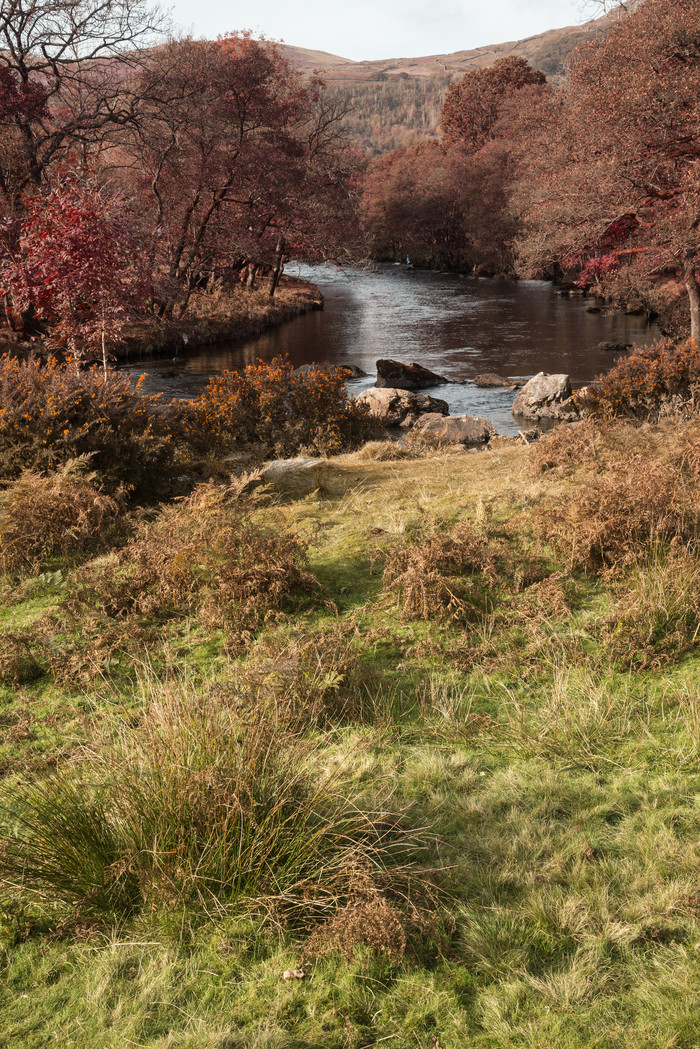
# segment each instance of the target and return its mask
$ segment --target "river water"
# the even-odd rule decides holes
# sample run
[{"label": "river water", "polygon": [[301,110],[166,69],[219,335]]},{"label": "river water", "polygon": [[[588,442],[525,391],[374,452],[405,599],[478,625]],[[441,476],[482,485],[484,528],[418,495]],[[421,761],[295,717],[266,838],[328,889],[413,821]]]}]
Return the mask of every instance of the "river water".
[{"label": "river water", "polygon": [[[324,294],[325,310],[302,316],[258,337],[237,343],[224,343],[170,360],[131,361],[128,367],[146,375],[146,388],[169,397],[191,397],[203,389],[210,375],[287,354],[295,366],[315,362],[354,363],[370,375],[349,385],[355,393],[374,384],[377,358],[414,361],[453,380],[466,380],[481,372],[496,372],[505,376],[528,378],[540,371],[569,374],[574,387],[583,385],[609,368],[620,356],[597,348],[601,341],[646,345],[660,334],[641,317],[587,312],[592,300],[562,297],[550,283],[537,281],[515,282],[408,269],[404,266],[382,265],[375,270],[289,265],[286,272],[315,282]],[[449,402],[451,415],[465,413],[489,417],[500,433],[513,434],[519,429],[510,412],[515,393],[507,389],[481,389],[469,384],[440,386],[426,392]]]}]

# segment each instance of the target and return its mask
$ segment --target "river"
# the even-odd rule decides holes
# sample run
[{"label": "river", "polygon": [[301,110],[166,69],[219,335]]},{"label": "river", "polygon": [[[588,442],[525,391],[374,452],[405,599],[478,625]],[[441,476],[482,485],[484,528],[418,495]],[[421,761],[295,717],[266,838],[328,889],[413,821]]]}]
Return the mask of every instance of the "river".
[{"label": "river", "polygon": [[[304,315],[258,337],[237,343],[223,343],[171,360],[130,361],[128,367],[146,375],[146,390],[163,392],[166,397],[190,397],[201,391],[212,374],[286,354],[296,366],[312,362],[353,363],[369,373],[369,377],[349,384],[355,393],[374,384],[376,359],[385,358],[418,362],[450,379],[466,380],[483,371],[527,379],[539,371],[569,374],[573,385],[579,387],[610,368],[619,355],[597,349],[600,341],[646,345],[660,334],[640,316],[588,312],[592,300],[562,297],[549,282],[499,280],[408,269],[404,266],[382,265],[375,270],[291,265],[286,272],[315,282],[324,294],[325,310]],[[448,402],[451,413],[488,416],[501,434],[518,432],[510,410],[514,394],[510,389],[480,389],[470,384],[441,386],[430,392]]]}]

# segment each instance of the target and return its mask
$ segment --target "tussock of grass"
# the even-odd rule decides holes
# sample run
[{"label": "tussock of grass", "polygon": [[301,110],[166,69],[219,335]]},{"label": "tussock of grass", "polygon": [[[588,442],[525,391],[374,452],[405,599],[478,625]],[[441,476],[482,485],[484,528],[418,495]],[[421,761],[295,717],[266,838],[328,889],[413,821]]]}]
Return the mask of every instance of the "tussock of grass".
[{"label": "tussock of grass", "polygon": [[408,850],[398,831],[377,829],[388,820],[365,812],[344,799],[338,774],[324,772],[321,760],[327,741],[305,740],[282,721],[272,705],[246,711],[214,694],[203,695],[178,685],[156,691],[141,717],[123,722],[111,743],[98,744],[75,769],[61,769],[38,785],[22,783],[5,792],[1,815],[6,828],[0,840],[0,878],[54,908],[58,905],[83,918],[100,917],[112,922],[148,908],[194,905],[210,914],[232,905],[266,907],[278,921],[307,921],[328,916],[349,899],[367,895],[399,920],[377,884],[396,852]]}]

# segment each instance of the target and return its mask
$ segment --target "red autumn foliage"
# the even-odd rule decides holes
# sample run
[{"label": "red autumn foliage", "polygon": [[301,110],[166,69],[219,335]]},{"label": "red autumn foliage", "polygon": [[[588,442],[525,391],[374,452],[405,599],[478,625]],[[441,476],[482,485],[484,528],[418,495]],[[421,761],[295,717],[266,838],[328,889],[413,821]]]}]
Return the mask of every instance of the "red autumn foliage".
[{"label": "red autumn foliage", "polygon": [[8,248],[0,264],[0,294],[10,296],[16,310],[22,312],[32,310],[48,329],[54,350],[63,351],[77,358],[90,359],[107,351],[108,345],[118,341],[131,312],[144,304],[148,291],[148,281],[140,261],[141,255],[125,221],[125,202],[117,197],[110,198],[93,186],[70,179],[53,190],[38,192],[24,201],[25,215],[19,227],[16,250]]},{"label": "red autumn foliage", "polygon": [[616,273],[616,280],[653,288],[654,281],[671,272],[684,284],[689,298],[692,336],[700,338],[700,222],[700,177],[697,170],[700,135],[700,0],[648,0],[614,23],[608,35],[582,50],[566,91],[543,99],[538,132],[523,151],[526,173],[513,202],[526,221],[520,249],[525,266],[532,272],[558,261],[564,268],[616,252],[620,264],[597,273],[594,265],[588,272],[599,280]]},{"label": "red autumn foliage", "polygon": [[446,141],[459,143],[469,150],[477,151],[492,138],[505,101],[527,86],[539,86],[547,83],[544,74],[532,68],[526,60],[518,56],[510,56],[499,60],[489,67],[468,72],[459,80],[450,85],[444,102],[442,116],[442,132]]}]

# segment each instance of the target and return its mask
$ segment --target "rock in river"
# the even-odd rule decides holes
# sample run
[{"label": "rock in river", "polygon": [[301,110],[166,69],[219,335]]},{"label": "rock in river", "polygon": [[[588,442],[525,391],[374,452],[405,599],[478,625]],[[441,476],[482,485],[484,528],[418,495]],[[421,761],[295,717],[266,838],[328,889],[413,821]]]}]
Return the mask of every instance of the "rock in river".
[{"label": "rock in river", "polygon": [[568,375],[560,374],[551,375],[541,372],[528,381],[514,401],[512,408],[513,415],[528,419],[557,418],[559,406],[571,397],[572,391]]},{"label": "rock in river", "polygon": [[404,363],[387,359],[381,359],[376,362],[377,372],[376,386],[380,388],[387,388],[409,390],[423,389],[438,385],[448,384],[449,380],[416,363]]},{"label": "rock in river", "polygon": [[369,404],[371,413],[383,418],[387,426],[399,426],[410,427],[423,413],[437,413],[441,416],[448,416],[449,408],[445,401],[431,397],[426,394],[418,394],[402,389],[372,387],[358,394],[357,401]]},{"label": "rock in river", "polygon": [[483,388],[500,387],[513,388],[524,385],[523,381],[508,378],[494,373],[482,373],[474,377],[473,382],[476,387]]}]

